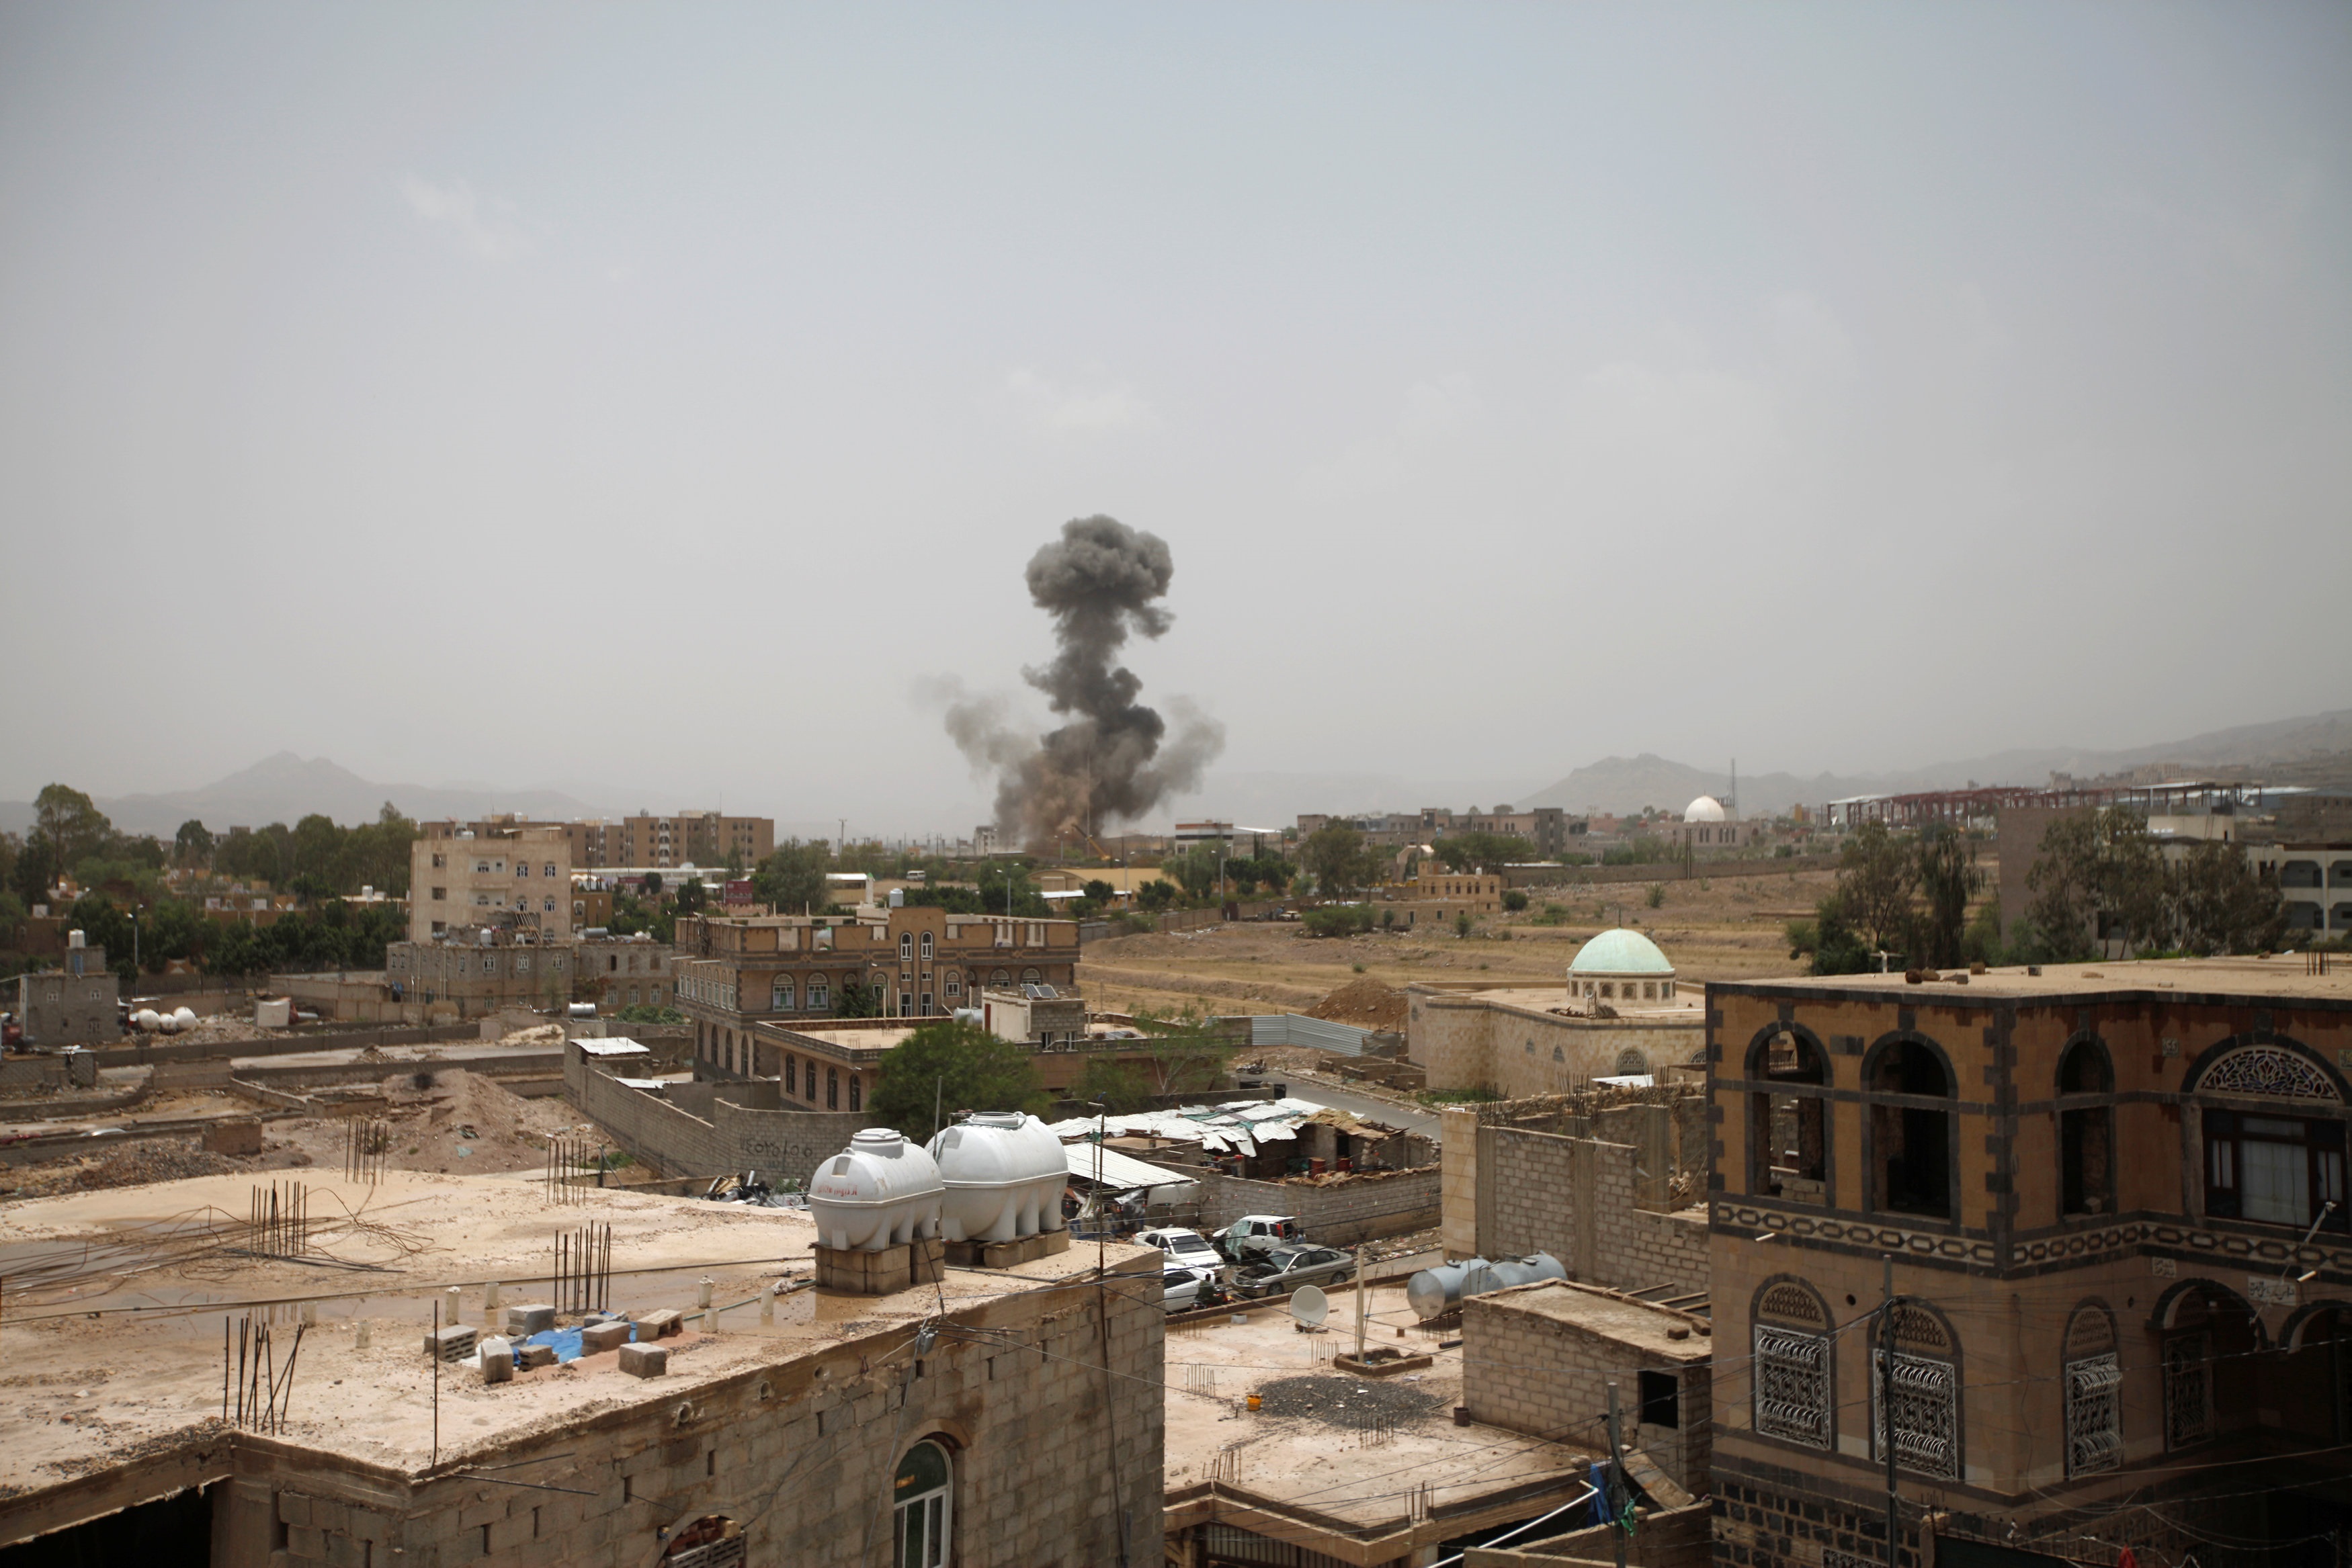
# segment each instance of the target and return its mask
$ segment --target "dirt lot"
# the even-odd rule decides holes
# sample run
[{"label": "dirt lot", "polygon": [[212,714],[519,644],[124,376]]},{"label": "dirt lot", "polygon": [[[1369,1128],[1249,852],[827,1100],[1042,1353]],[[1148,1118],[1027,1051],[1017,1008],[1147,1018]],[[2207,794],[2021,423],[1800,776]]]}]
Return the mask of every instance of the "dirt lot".
[{"label": "dirt lot", "polygon": [[1234,925],[1195,932],[1121,937],[1087,945],[1077,976],[1080,988],[1093,1005],[1120,1010],[1196,1007],[1209,1012],[1309,1010],[1362,977],[1394,988],[1417,981],[1463,987],[1522,987],[1562,983],[1566,967],[1581,943],[1621,920],[1653,937],[1688,980],[1760,978],[1792,971],[1782,930],[1788,919],[1808,915],[1834,877],[1821,872],[1747,877],[1664,881],[1661,904],[1652,908],[1644,883],[1530,891],[1529,910],[1481,919],[1465,938],[1447,927],[1335,939],[1307,937],[1295,924]]}]

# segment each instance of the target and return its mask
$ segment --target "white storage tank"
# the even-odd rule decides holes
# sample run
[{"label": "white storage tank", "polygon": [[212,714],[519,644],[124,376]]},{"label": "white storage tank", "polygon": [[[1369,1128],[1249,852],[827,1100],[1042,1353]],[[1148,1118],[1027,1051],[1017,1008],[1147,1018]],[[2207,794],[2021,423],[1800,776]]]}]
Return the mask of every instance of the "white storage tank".
[{"label": "white storage tank", "polygon": [[162,1017],[153,1009],[141,1009],[131,1016],[134,1026],[142,1032],[155,1032],[162,1027]]},{"label": "white storage tank", "polygon": [[192,1009],[184,1005],[173,1010],[172,1016],[175,1031],[184,1031],[194,1029],[199,1020]]},{"label": "white storage tank", "polygon": [[926,1149],[911,1145],[895,1130],[870,1127],[856,1134],[846,1150],[819,1166],[808,1186],[808,1206],[822,1244],[838,1250],[881,1251],[891,1246],[940,1236],[943,1189],[940,1170]]},{"label": "white storage tank", "polygon": [[936,1134],[929,1146],[947,1190],[942,1214],[944,1238],[950,1241],[1005,1241],[1066,1228],[1061,1201],[1069,1170],[1062,1145],[1036,1116],[1015,1113],[980,1113]]},{"label": "white storage tank", "polygon": [[1407,1282],[1407,1298],[1418,1317],[1425,1320],[1442,1315],[1465,1298],[1542,1280],[1562,1280],[1567,1277],[1563,1265],[1549,1254],[1539,1252],[1520,1260],[1492,1262],[1478,1257],[1421,1270]]}]

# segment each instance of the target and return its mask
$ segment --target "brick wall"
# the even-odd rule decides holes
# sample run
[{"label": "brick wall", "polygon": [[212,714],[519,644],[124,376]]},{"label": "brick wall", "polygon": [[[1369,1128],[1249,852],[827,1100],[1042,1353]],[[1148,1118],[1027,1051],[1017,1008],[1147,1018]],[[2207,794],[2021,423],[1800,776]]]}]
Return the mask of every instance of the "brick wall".
[{"label": "brick wall", "polygon": [[1201,1184],[1199,1228],[1206,1233],[1250,1214],[1297,1216],[1307,1239],[1328,1245],[1343,1246],[1424,1228],[1437,1222],[1442,1185],[1442,1166],[1390,1174],[1362,1174],[1318,1185],[1310,1181],[1262,1181],[1223,1176],[1194,1167],[1166,1166],[1162,1167]]},{"label": "brick wall", "polygon": [[[499,1448],[484,1462],[530,1464],[532,1479],[572,1492],[487,1486],[463,1474],[426,1479],[239,1434],[232,1494],[215,1518],[213,1560],[309,1568],[371,1562],[418,1568],[561,1568],[582,1563],[652,1563],[662,1549],[656,1533],[715,1513],[740,1524],[748,1563],[844,1567],[877,1562],[889,1553],[888,1487],[899,1458],[919,1440],[936,1437],[952,1450],[953,1561],[965,1563],[1095,1564],[1126,1560],[1157,1561],[1162,1530],[1162,1321],[1155,1276],[1024,1291],[948,1316],[937,1344],[917,1358],[908,1325],[709,1385],[661,1389],[643,1404],[557,1425],[543,1437]],[[1105,1375],[1104,1311],[1108,1309],[1109,1375]]]},{"label": "brick wall", "polygon": [[[1489,1258],[1521,1256],[1540,1249],[1559,1259],[1573,1279],[1632,1291],[1671,1282],[1684,1291],[1705,1291],[1710,1274],[1704,1207],[1664,1213],[1638,1207],[1637,1149],[1632,1145],[1517,1127],[1475,1124],[1474,1116],[1445,1123],[1449,1151],[1455,1147],[1457,1127],[1475,1139],[1475,1155],[1455,1164],[1468,1166],[1474,1193],[1475,1251]],[[1449,1232],[1446,1245],[1452,1256],[1458,1239]],[[1454,1222],[1459,1230],[1461,1204],[1457,1199]]]},{"label": "brick wall", "polygon": [[[1712,1409],[1709,1364],[1705,1358],[1673,1360],[1549,1315],[1520,1308],[1515,1299],[1524,1291],[1546,1290],[1539,1284],[1469,1298],[1464,1303],[1464,1401],[1475,1421],[1543,1437],[1595,1453],[1606,1453],[1607,1385],[1616,1381],[1625,1444],[1644,1450],[1668,1476],[1696,1495],[1708,1490]],[[1640,1376],[1643,1367],[1673,1374],[1680,1382],[1678,1424],[1673,1427],[1640,1422]]]},{"label": "brick wall", "polygon": [[772,1180],[804,1186],[818,1163],[840,1152],[868,1119],[862,1113],[748,1109],[712,1094],[708,1117],[698,1116],[657,1095],[627,1087],[593,1067],[576,1047],[564,1051],[564,1096],[570,1103],[608,1133],[622,1148],[665,1175],[710,1175],[756,1169]]}]

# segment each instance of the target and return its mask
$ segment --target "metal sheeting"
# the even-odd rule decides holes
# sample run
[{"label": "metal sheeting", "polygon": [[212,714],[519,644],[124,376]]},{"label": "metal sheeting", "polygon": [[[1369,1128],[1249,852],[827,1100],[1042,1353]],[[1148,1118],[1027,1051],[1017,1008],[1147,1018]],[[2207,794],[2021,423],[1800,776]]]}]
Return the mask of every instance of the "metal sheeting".
[{"label": "metal sheeting", "polygon": [[1149,1187],[1152,1192],[1151,1202],[1162,1204],[1187,1201],[1198,1192],[1198,1184],[1120,1152],[1081,1142],[1063,1145],[1070,1176],[1091,1182],[1097,1178],[1098,1157],[1100,1178],[1106,1187],[1120,1191]]},{"label": "metal sheeting", "polygon": [[1250,1019],[1252,1047],[1294,1046],[1321,1049],[1350,1056],[1360,1055],[1364,1040],[1373,1030],[1296,1014],[1253,1015]]}]

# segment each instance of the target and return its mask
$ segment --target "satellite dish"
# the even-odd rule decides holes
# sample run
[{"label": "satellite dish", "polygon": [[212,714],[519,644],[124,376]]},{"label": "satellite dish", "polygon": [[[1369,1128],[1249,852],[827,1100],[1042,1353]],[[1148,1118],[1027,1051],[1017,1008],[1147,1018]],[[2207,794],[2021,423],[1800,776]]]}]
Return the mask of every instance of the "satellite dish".
[{"label": "satellite dish", "polygon": [[1289,1311],[1294,1319],[1302,1328],[1312,1329],[1318,1327],[1324,1322],[1328,1313],[1328,1302],[1325,1292],[1318,1287],[1310,1284],[1298,1287],[1290,1297]]}]

